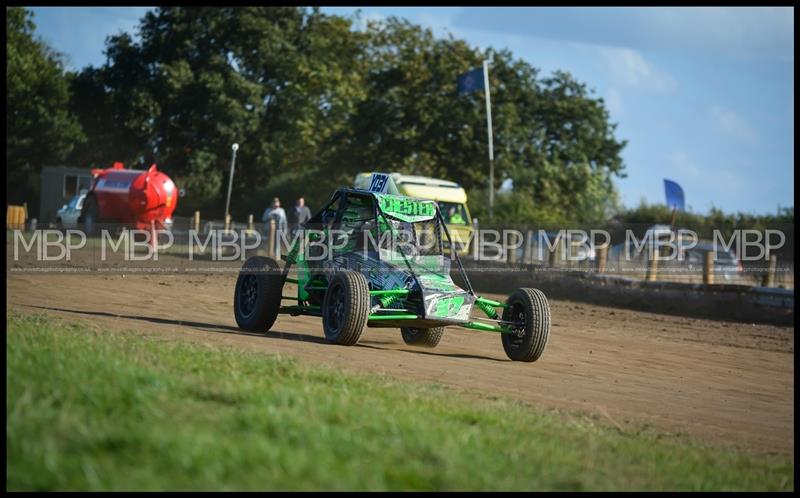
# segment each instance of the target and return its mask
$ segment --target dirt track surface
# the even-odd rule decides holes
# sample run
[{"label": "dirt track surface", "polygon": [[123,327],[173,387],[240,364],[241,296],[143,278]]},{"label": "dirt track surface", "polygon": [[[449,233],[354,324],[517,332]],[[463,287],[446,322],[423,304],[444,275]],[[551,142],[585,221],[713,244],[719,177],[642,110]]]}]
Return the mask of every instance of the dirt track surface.
[{"label": "dirt track surface", "polygon": [[[367,328],[358,346],[346,347],[326,344],[318,318],[280,316],[271,332],[264,335],[244,333],[236,327],[232,310],[235,275],[116,275],[24,274],[7,272],[7,307],[22,313],[44,312],[60,317],[92,323],[102,328],[133,330],[215,345],[232,346],[319,362],[356,371],[381,372],[405,379],[436,382],[482,396],[500,394],[515,397],[538,407],[586,411],[598,414],[609,423],[629,431],[646,425],[665,432],[680,433],[707,442],[773,453],[794,454],[794,328],[719,322],[630,311],[551,300],[553,328],[547,350],[539,361],[529,364],[508,361],[498,335],[449,327],[437,349],[429,350],[406,346],[398,330]],[[292,295],[294,289],[286,288],[283,295]]]}]

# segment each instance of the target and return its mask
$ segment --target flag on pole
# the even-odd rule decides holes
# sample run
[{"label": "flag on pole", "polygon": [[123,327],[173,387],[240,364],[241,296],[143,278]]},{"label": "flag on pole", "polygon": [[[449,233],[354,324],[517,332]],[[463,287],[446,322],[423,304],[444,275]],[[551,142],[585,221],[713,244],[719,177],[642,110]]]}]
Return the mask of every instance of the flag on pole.
[{"label": "flag on pole", "polygon": [[664,179],[664,184],[667,204],[669,208],[685,211],[685,202],[683,189],[677,183],[670,180]]},{"label": "flag on pole", "polygon": [[467,94],[476,90],[484,90],[486,102],[489,163],[489,186],[488,190],[489,196],[489,219],[493,219],[494,190],[493,143],[491,117],[491,104],[488,65],[490,61],[484,59],[483,67],[470,70],[460,75],[457,79],[457,91],[459,95]]},{"label": "flag on pole", "polygon": [[476,68],[460,75],[457,80],[457,88],[459,94],[465,94],[477,90],[484,90],[484,76],[482,68]]}]

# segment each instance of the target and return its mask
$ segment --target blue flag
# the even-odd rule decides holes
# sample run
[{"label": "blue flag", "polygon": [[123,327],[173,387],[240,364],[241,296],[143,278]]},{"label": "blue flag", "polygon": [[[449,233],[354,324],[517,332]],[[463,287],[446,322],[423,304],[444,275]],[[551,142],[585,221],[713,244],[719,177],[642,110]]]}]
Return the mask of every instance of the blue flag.
[{"label": "blue flag", "polygon": [[682,211],[685,211],[685,202],[683,189],[677,183],[670,180],[664,179],[665,194],[668,207]]},{"label": "blue flag", "polygon": [[478,90],[484,90],[484,77],[482,68],[477,68],[464,73],[458,77],[457,84],[458,93],[463,94]]}]

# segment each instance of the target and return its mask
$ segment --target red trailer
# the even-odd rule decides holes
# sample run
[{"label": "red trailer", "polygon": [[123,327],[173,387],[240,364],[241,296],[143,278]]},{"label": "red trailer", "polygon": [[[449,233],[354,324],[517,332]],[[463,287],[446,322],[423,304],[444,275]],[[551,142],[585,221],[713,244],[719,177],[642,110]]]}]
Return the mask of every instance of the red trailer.
[{"label": "red trailer", "polygon": [[100,223],[110,223],[129,226],[138,229],[169,229],[172,223],[172,214],[176,207],[179,194],[174,182],[154,164],[147,170],[125,169],[123,163],[117,161],[110,169],[92,169],[92,183],[83,205],[81,219],[87,231],[91,231],[94,225]]}]

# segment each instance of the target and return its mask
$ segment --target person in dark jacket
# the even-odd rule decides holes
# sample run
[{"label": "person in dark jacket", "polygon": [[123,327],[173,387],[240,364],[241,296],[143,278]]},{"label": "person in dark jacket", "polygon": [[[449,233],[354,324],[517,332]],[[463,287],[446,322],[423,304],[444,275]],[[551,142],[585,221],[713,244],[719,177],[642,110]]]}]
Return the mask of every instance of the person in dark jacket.
[{"label": "person in dark jacket", "polygon": [[297,198],[294,208],[290,209],[288,214],[289,228],[293,235],[300,227],[304,223],[310,219],[312,215],[310,209],[305,204],[304,198],[301,196]]}]

